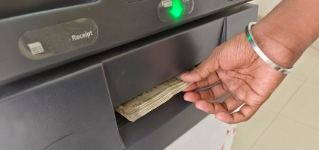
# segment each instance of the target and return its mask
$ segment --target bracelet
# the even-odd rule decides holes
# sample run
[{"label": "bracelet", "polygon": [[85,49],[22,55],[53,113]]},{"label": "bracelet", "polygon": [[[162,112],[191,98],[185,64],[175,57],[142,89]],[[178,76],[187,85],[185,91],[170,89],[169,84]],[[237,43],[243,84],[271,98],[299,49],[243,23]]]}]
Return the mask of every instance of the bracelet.
[{"label": "bracelet", "polygon": [[253,22],[249,23],[245,30],[246,35],[248,40],[252,47],[259,56],[269,65],[276,70],[284,74],[286,74],[291,73],[294,69],[294,67],[293,67],[290,69],[285,68],[278,65],[271,61],[261,50],[256,43],[252,34],[251,33],[251,27],[256,24],[256,22]]}]

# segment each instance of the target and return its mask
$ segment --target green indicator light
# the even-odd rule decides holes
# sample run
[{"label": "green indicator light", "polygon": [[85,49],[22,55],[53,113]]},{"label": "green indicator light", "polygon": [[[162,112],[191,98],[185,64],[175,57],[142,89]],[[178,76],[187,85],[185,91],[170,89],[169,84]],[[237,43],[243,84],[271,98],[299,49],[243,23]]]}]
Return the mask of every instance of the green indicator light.
[{"label": "green indicator light", "polygon": [[183,14],[184,10],[184,6],[182,5],[181,0],[172,0],[172,6],[170,10],[169,11],[170,15],[174,18],[176,19],[180,19]]},{"label": "green indicator light", "polygon": [[249,35],[248,40],[251,40],[252,38],[252,36],[250,36]]}]

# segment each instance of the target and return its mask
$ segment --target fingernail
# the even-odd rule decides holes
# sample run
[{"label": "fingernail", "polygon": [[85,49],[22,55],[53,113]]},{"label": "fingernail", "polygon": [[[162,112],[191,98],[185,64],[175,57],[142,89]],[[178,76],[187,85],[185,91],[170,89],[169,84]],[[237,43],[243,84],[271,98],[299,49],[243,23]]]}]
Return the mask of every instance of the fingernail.
[{"label": "fingernail", "polygon": [[196,102],[195,105],[196,108],[202,110],[202,108],[200,104],[201,103]]},{"label": "fingernail", "polygon": [[183,99],[186,101],[191,101],[189,99],[185,98]]},{"label": "fingernail", "polygon": [[198,104],[199,103],[195,103],[195,106],[196,108],[201,110]]},{"label": "fingernail", "polygon": [[215,115],[215,118],[218,120],[222,121],[222,120],[221,116],[217,115]]},{"label": "fingernail", "polygon": [[186,101],[190,101],[187,96],[184,95],[184,100]]}]

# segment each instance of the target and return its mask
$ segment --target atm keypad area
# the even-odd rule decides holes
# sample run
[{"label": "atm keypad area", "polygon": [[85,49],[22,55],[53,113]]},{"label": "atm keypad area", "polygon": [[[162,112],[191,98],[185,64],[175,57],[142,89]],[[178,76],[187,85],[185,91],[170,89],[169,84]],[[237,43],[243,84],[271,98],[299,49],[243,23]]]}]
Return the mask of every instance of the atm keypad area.
[{"label": "atm keypad area", "polygon": [[[179,93],[162,105],[134,122],[130,122],[113,110],[115,107],[127,101],[161,83],[199,64],[210,55],[214,48],[233,36],[242,31],[249,22],[256,21],[257,17],[258,6],[251,4],[240,4],[246,1],[235,1],[217,2],[207,1],[199,2],[192,0],[187,1],[163,0],[153,5],[157,10],[150,22],[137,22],[147,18],[147,14],[131,18],[136,24],[123,24],[123,18],[113,19],[107,30],[102,26],[108,23],[99,18],[89,15],[71,19],[79,14],[71,15],[64,24],[50,22],[51,25],[38,25],[37,29],[28,29],[18,35],[16,31],[6,39],[17,39],[13,42],[9,41],[5,47],[0,39],[0,44],[5,50],[1,51],[0,78],[0,146],[2,150],[35,150],[39,149],[58,150],[62,149],[73,150],[123,150],[158,150],[163,149],[208,115],[196,109],[194,105],[183,100],[183,93]],[[87,5],[111,4],[115,6],[124,4],[139,8],[138,4],[146,6],[152,6],[154,2],[134,0],[121,0],[93,2]],[[0,29],[7,24],[17,23],[19,19],[23,22],[23,17],[4,18],[0,20]],[[204,6],[204,2],[222,6],[223,10],[207,12],[209,5]],[[47,34],[54,31],[71,38],[59,38],[58,34]],[[59,17],[64,12],[55,10]],[[130,12],[118,11],[124,16]],[[54,38],[58,38],[57,42],[50,43]],[[158,22],[162,22],[153,28],[151,26]],[[73,29],[73,25],[77,23],[78,27]],[[112,29],[117,23],[117,29]],[[66,39],[73,42],[68,43]],[[34,32],[38,36],[33,36]]]}]

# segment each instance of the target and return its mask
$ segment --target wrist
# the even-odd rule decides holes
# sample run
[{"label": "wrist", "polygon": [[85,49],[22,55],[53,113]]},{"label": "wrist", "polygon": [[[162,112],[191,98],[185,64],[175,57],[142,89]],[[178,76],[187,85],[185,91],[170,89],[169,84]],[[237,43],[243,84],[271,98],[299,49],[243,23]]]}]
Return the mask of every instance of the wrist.
[{"label": "wrist", "polygon": [[268,25],[266,27],[264,24],[260,24],[258,23],[252,27],[251,31],[256,43],[266,56],[275,63],[280,66],[287,68],[292,68],[296,61],[298,60],[302,53],[300,53],[296,52],[292,45],[295,45],[289,41],[295,41],[293,40],[289,40],[289,36],[284,39],[282,39],[278,37],[276,37],[276,29]]}]

